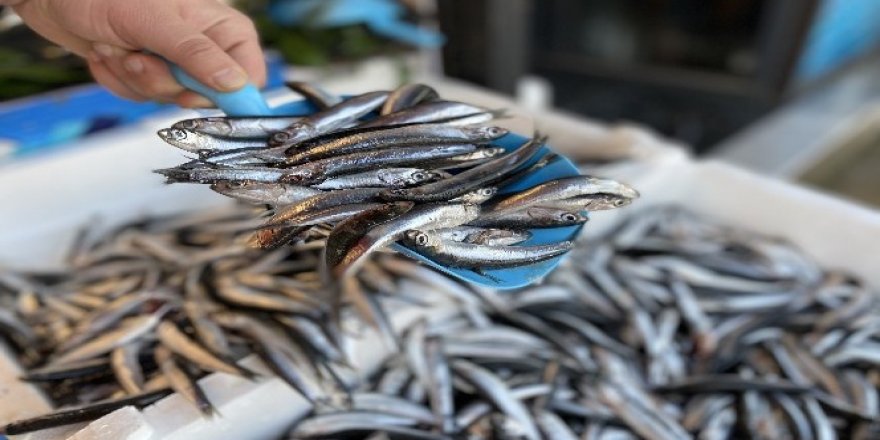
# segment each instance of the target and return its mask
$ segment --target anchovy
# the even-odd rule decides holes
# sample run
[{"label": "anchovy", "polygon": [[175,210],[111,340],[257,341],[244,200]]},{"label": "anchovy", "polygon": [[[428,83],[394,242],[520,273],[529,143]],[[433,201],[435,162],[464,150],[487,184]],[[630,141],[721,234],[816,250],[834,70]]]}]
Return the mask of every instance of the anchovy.
[{"label": "anchovy", "polygon": [[300,119],[300,117],[278,116],[272,117],[263,116],[259,117],[208,117],[182,120],[172,125],[171,128],[191,132],[199,133],[215,137],[253,139],[259,139],[263,141],[262,146],[266,146],[265,141],[274,133],[281,130]]},{"label": "anchovy", "polygon": [[269,145],[274,146],[289,146],[294,144],[340,128],[353,122],[374,110],[384,103],[389,95],[388,92],[379,91],[366,93],[348,99],[312,115],[306,116],[275,134],[270,138]]},{"label": "anchovy", "polygon": [[453,381],[448,363],[443,351],[442,341],[436,337],[429,337],[424,344],[424,355],[426,359],[426,371],[429,384],[428,391],[431,407],[443,434],[451,434],[456,430],[455,423],[455,412],[453,396]]},{"label": "anchovy", "polygon": [[534,206],[520,210],[497,215],[484,214],[468,224],[475,226],[497,228],[529,229],[573,226],[585,223],[590,219],[585,215],[579,212],[561,208],[551,208]]},{"label": "anchovy", "polygon": [[292,434],[293,438],[337,438],[347,432],[353,431],[358,432],[365,432],[379,431],[394,432],[395,429],[403,427],[415,427],[419,421],[413,418],[379,412],[357,411],[350,412],[336,412],[321,414],[301,421],[294,428]]},{"label": "anchovy", "polygon": [[375,297],[366,293],[362,288],[359,281],[355,277],[347,276],[342,279],[341,283],[342,295],[351,302],[353,306],[366,321],[372,327],[378,332],[384,344],[389,348],[396,349],[400,346],[400,342],[387,315],[382,307],[378,303]]},{"label": "anchovy", "polygon": [[380,206],[360,213],[338,223],[331,232],[326,241],[324,263],[327,268],[333,268],[341,263],[351,248],[371,230],[378,226],[409,212],[415,204],[411,202],[397,202]]},{"label": "anchovy", "polygon": [[552,201],[545,204],[539,203],[538,206],[569,210],[577,212],[584,211],[598,211],[622,208],[632,203],[634,199],[617,194],[596,194],[586,196]]},{"label": "anchovy", "polygon": [[155,328],[163,315],[169,311],[169,307],[164,307],[152,314],[129,318],[125,320],[114,330],[103,334],[68,351],[63,352],[51,361],[49,365],[58,365],[87,359],[107,353],[118,347],[140,338]]},{"label": "anchovy", "polygon": [[211,416],[215,413],[215,409],[206,396],[194,377],[177,363],[171,350],[161,345],[154,349],[154,358],[163,376],[167,378],[170,385],[174,391],[178,393],[197,408],[200,412],[206,416]]},{"label": "anchovy", "polygon": [[452,177],[435,182],[408,189],[392,189],[381,194],[385,198],[391,200],[409,200],[423,202],[433,202],[450,199],[461,195],[467,192],[493,183],[527,163],[543,146],[543,139],[533,139],[511,152],[483,164],[464,171]]},{"label": "anchovy", "polygon": [[299,314],[316,318],[319,317],[319,311],[312,305],[286,297],[256,290],[239,284],[228,278],[222,278],[216,281],[216,294],[219,300],[237,306],[245,308],[274,312]]},{"label": "anchovy", "polygon": [[435,101],[423,103],[385,115],[379,116],[358,126],[363,128],[423,123],[430,123],[443,122],[448,124],[464,119],[473,124],[487,122],[501,114],[501,111],[493,111],[480,107],[464,103],[447,101]]},{"label": "anchovy", "polygon": [[637,191],[626,185],[616,181],[586,176],[562,178],[540,184],[526,190],[507,197],[488,207],[486,217],[493,217],[507,212],[521,210],[539,204],[544,204],[554,201],[581,197],[596,194],[611,194],[635,200],[639,195]]},{"label": "anchovy", "polygon": [[472,190],[461,195],[448,200],[449,203],[458,203],[479,205],[489,200],[497,194],[497,187],[483,187]]},{"label": "anchovy", "polygon": [[315,189],[307,187],[289,184],[275,183],[263,183],[236,181],[220,181],[215,183],[211,184],[210,188],[215,192],[250,203],[259,204],[284,205],[296,203],[305,199],[323,193],[319,189]]},{"label": "anchovy", "polygon": [[193,363],[203,370],[219,372],[247,377],[253,377],[253,373],[231,362],[222,359],[211,353],[197,342],[193,340],[183,333],[174,323],[168,321],[164,321],[157,326],[156,332],[160,342],[175,354]]},{"label": "anchovy", "polygon": [[242,139],[218,137],[185,129],[178,128],[161,129],[157,133],[159,137],[169,144],[187,151],[203,154],[236,150],[265,148],[266,144],[265,140],[257,139]]},{"label": "anchovy", "polygon": [[312,388],[311,381],[305,373],[304,364],[294,362],[293,346],[288,343],[281,342],[272,330],[252,318],[238,313],[226,312],[215,314],[214,318],[221,325],[248,336],[256,353],[272,371],[294,389],[298,391],[308,400],[313,403],[320,401],[324,396]]},{"label": "anchovy", "polygon": [[385,223],[375,227],[368,232],[352,246],[340,252],[342,256],[334,267],[330,268],[334,274],[341,274],[354,270],[362,264],[364,257],[376,250],[402,237],[407,230],[422,228],[428,228],[433,229],[454,227],[471,221],[479,215],[480,209],[477,205],[456,205],[425,205],[417,206],[405,213]]},{"label": "anchovy", "polygon": [[183,182],[209,184],[228,181],[235,182],[240,181],[251,183],[273,184],[278,183],[298,183],[302,178],[297,172],[290,170],[263,167],[241,168],[223,168],[203,167],[183,169],[179,168],[158,169],[153,171],[164,176],[167,183],[174,183]]},{"label": "anchovy", "polygon": [[135,395],[144,391],[144,373],[139,360],[139,353],[143,346],[142,342],[136,341],[135,342],[116,348],[111,352],[110,359],[110,365],[118,382],[125,392],[131,395]]},{"label": "anchovy", "polygon": [[323,159],[283,169],[284,182],[313,185],[318,184],[330,177],[351,173],[359,172],[378,167],[403,166],[414,166],[429,165],[433,161],[474,151],[477,147],[472,144],[445,144],[441,145],[385,149],[347,154]]},{"label": "anchovy", "polygon": [[21,378],[21,380],[35,382],[58,381],[68,379],[91,376],[106,373],[110,366],[107,359],[101,358],[90,359],[90,360],[68,363],[61,365],[52,365],[40,368],[28,370]]},{"label": "anchovy", "polygon": [[316,322],[303,317],[290,315],[286,316],[276,315],[275,319],[280,323],[291,331],[296,333],[301,340],[308,343],[309,346],[327,360],[342,363],[346,362],[346,355]]},{"label": "anchovy", "polygon": [[514,245],[530,239],[532,235],[528,230],[514,230],[478,227],[472,226],[459,226],[454,228],[440,229],[433,231],[443,240],[448,240],[478,245],[501,246]]},{"label": "anchovy", "polygon": [[542,439],[534,420],[522,403],[512,394],[510,389],[493,373],[472,363],[462,360],[454,360],[451,367],[465,380],[473,386],[499,409],[516,421],[522,431],[525,438],[532,440],[538,440]]},{"label": "anchovy", "polygon": [[68,409],[7,424],[1,431],[7,435],[20,435],[35,431],[97,419],[118,409],[128,406],[134,406],[140,408],[146,407],[170,394],[171,390],[164,388],[124,398],[90,404],[76,408]]},{"label": "anchovy", "polygon": [[341,97],[334,95],[311,83],[299,81],[288,81],[284,84],[290,89],[306,98],[310,103],[314,105],[321,111],[339,104],[344,101]]},{"label": "anchovy", "polygon": [[317,139],[300,143],[290,148],[286,153],[287,157],[285,163],[287,167],[321,159],[366,151],[395,148],[406,148],[418,146],[433,146],[445,144],[478,144],[488,142],[505,135],[508,131],[500,127],[482,126],[453,127],[443,124],[419,124],[375,129],[370,131],[363,131],[331,140]]},{"label": "anchovy", "polygon": [[439,98],[438,93],[432,87],[422,84],[415,83],[411,84],[406,84],[396,89],[388,95],[387,99],[380,109],[379,115],[387,115],[409,108],[421,103],[435,100]]},{"label": "anchovy", "polygon": [[371,202],[375,200],[377,196],[381,191],[381,188],[360,188],[356,189],[344,190],[324,192],[302,200],[277,211],[265,224],[266,227],[280,226],[286,224],[299,224],[301,220],[309,217],[316,211],[334,208],[341,205],[360,204]]},{"label": "anchovy", "polygon": [[562,255],[571,250],[573,243],[568,241],[547,245],[521,246],[490,246],[459,243],[452,241],[443,241],[438,235],[431,232],[417,231],[411,231],[406,234],[404,243],[440,262],[451,267],[479,268],[496,267],[510,267],[542,261]]},{"label": "anchovy", "polygon": [[328,179],[312,187],[322,190],[332,190],[349,189],[365,187],[385,187],[397,188],[404,187],[448,177],[450,175],[446,172],[417,168],[385,168],[340,176]]},{"label": "anchovy", "polygon": [[434,414],[427,408],[419,404],[397,397],[380,393],[360,392],[352,395],[352,406],[355,410],[372,412],[410,418],[421,423],[430,424],[437,423]]},{"label": "anchovy", "polygon": [[208,308],[205,304],[206,300],[194,300],[186,300],[183,305],[183,310],[192,325],[196,335],[201,343],[205,345],[211,352],[221,357],[228,358],[232,358],[233,354],[228,339],[222,330],[214,321],[210,319]]}]

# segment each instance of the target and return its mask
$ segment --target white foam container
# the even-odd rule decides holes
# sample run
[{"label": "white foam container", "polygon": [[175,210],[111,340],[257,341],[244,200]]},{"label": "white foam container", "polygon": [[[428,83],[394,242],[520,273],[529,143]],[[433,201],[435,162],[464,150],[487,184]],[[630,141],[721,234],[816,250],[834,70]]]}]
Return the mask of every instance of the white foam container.
[{"label": "white foam container", "polygon": [[[632,166],[604,169],[604,174],[622,178],[637,187],[644,196],[633,207],[617,212],[596,213],[586,230],[589,235],[601,234],[623,215],[664,203],[679,203],[732,224],[790,239],[827,267],[847,269],[880,286],[880,273],[876,269],[880,247],[880,213],[777,180],[762,177],[719,163],[695,163],[676,148],[637,128],[610,128],[555,114],[539,116],[537,124],[545,124],[556,148],[568,155],[582,150],[586,138],[591,146],[611,145],[645,152],[642,162]],[[26,268],[58,264],[74,229],[98,213],[114,222],[142,215],[216,206],[227,202],[199,185],[166,185],[148,170],[180,163],[180,153],[161,144],[151,136],[155,128],[186,115],[166,115],[147,124],[94,137],[81,148],[39,161],[24,162],[0,169],[0,264]],[[125,408],[91,423],[16,437],[31,439],[151,439],[273,438],[308,409],[303,399],[277,379],[252,383],[218,373],[203,379],[203,385],[222,416],[206,420],[178,396],[171,396],[142,411]],[[20,417],[47,412],[48,404],[36,390],[17,381],[18,372],[15,362],[0,352],[0,393],[7,392],[0,401],[0,424]],[[363,371],[371,370],[389,352],[367,331],[349,341],[354,358]],[[399,328],[424,315],[442,319],[446,307],[440,300],[432,310],[401,307],[392,315]],[[454,92],[477,93],[450,85],[451,90],[440,87],[442,94],[455,100]]]}]

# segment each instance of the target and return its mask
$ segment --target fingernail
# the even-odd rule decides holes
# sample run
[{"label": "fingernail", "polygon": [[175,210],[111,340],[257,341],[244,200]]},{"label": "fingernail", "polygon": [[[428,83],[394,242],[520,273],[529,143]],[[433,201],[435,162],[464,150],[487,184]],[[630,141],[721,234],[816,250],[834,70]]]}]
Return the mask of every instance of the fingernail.
[{"label": "fingernail", "polygon": [[117,53],[114,47],[110,45],[102,43],[94,43],[93,46],[94,51],[98,53],[101,56],[107,58],[113,57]]},{"label": "fingernail", "polygon": [[134,56],[135,57],[130,57],[125,60],[123,64],[126,70],[131,73],[136,74],[141,74],[144,70],[144,65],[142,61],[138,57]]},{"label": "fingernail", "polygon": [[212,78],[216,85],[225,90],[234,90],[242,87],[247,83],[247,78],[244,72],[238,69],[232,68],[228,68],[214,74]]}]

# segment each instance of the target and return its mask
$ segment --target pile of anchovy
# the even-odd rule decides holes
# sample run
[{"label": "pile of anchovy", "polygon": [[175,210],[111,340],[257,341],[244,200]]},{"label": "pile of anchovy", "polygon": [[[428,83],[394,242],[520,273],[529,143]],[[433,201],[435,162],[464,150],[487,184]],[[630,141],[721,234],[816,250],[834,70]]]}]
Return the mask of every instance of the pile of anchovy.
[{"label": "pile of anchovy", "polygon": [[[316,270],[324,240],[316,235],[305,238],[297,244],[266,253],[246,245],[253,223],[253,209],[240,207],[164,218],[147,218],[108,230],[84,229],[67,258],[67,270],[44,273],[29,273],[0,270],[0,328],[5,339],[15,348],[26,371],[22,379],[40,386],[56,406],[70,409],[10,424],[4,432],[13,434],[94,419],[125,405],[145,406],[176,391],[208,416],[214,410],[196,381],[207,373],[222,372],[258,380],[259,376],[236,362],[255,352],[269,369],[309,399],[318,399],[321,392],[307,385],[317,381],[309,377],[333,377],[344,358],[338,347],[338,335],[326,318],[328,309]],[[368,289],[369,301],[375,301],[378,293]]]},{"label": "pile of anchovy", "polygon": [[876,293],[845,272],[823,271],[789,243],[717,224],[677,208],[665,208],[630,219],[608,236],[585,245],[543,284],[511,293],[444,285],[460,299],[465,288],[475,300],[462,302],[462,313],[448,320],[419,322],[406,331],[402,351],[390,359],[352,395],[348,409],[324,409],[297,423],[289,438],[330,438],[487,439],[719,439],[742,438],[779,439],[874,439],[880,437],[880,310]]},{"label": "pile of anchovy", "polygon": [[304,117],[215,117],[183,120],[158,133],[167,142],[199,156],[174,168],[158,170],[170,182],[209,183],[214,191],[243,201],[271,206],[262,223],[256,227],[251,244],[270,250],[296,240],[316,227],[334,226],[327,239],[326,274],[338,278],[357,271],[370,253],[398,242],[446,266],[481,271],[486,269],[521,266],[560,256],[571,249],[571,241],[539,245],[524,244],[530,237],[529,229],[582,224],[588,220],[584,212],[624,207],[638,196],[636,190],[615,181],[587,176],[568,177],[546,182],[520,192],[498,192],[559,158],[544,152],[544,139],[538,136],[509,151],[492,143],[509,133],[503,128],[486,124],[500,113],[461,102],[440,100],[436,91],[423,84],[405,85],[391,92],[373,91],[342,100],[307,84],[293,83],[289,85],[307,98],[319,111]]},{"label": "pile of anchovy", "polygon": [[[724,439],[729,438],[877,439],[880,413],[880,310],[875,292],[849,274],[822,269],[787,242],[721,225],[677,208],[656,208],[629,219],[604,238],[582,242],[564,264],[541,284],[513,292],[467,287],[422,265],[389,253],[368,259],[345,300],[381,328],[388,346],[400,346],[381,368],[355,389],[337,377],[345,374],[348,354],[340,347],[317,271],[325,240],[319,233],[269,253],[246,246],[253,210],[240,209],[138,221],[105,234],[82,234],[70,255],[68,271],[45,273],[0,272],[0,326],[26,368],[24,379],[40,385],[60,408],[56,413],[11,423],[4,431],[11,434],[91,420],[125,405],[145,406],[175,391],[209,415],[212,410],[196,379],[214,371],[261,379],[236,361],[253,352],[276,374],[310,400],[322,403],[290,432],[295,439],[358,436],[425,439],[450,438]],[[379,302],[383,295],[419,304],[412,288],[400,289],[403,282],[423,284],[452,297],[461,312],[451,318],[422,320],[399,334],[393,331]]]}]

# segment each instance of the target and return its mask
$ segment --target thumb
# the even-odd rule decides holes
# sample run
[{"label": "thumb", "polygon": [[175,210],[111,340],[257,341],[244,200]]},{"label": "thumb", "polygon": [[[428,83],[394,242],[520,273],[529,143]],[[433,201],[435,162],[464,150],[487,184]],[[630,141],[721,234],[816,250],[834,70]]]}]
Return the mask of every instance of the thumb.
[{"label": "thumb", "polygon": [[144,47],[176,64],[198,81],[216,90],[225,92],[237,90],[244,86],[248,81],[247,74],[243,68],[214,41],[204,34],[192,30],[181,21],[163,24],[160,29],[155,29],[149,40],[144,42]]}]

